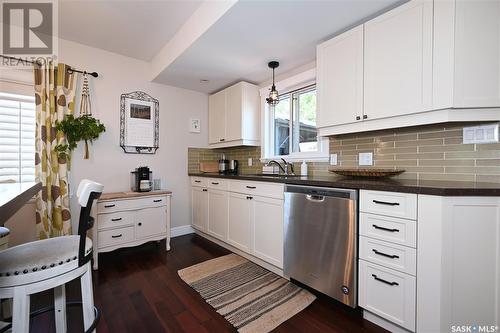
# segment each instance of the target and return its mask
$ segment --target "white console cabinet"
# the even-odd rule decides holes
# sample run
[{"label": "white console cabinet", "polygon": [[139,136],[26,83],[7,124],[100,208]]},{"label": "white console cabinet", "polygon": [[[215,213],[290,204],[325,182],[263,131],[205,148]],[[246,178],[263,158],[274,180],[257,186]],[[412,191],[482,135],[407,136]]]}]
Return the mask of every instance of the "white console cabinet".
[{"label": "white console cabinet", "polygon": [[123,247],[129,247],[139,245],[151,241],[155,241],[166,239],[166,250],[170,250],[170,204],[171,192],[165,191],[155,191],[151,192],[129,192],[107,193],[103,193],[93,209],[93,215],[96,219],[92,234],[94,248],[93,257],[94,261],[93,268],[98,269],[98,253],[107,252],[115,250]]}]

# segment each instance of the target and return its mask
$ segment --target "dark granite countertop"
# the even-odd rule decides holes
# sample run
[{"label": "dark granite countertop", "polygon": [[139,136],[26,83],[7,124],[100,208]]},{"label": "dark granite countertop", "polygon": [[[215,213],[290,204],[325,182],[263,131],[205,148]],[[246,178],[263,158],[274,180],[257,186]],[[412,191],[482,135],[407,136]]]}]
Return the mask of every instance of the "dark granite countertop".
[{"label": "dark granite countertop", "polygon": [[444,196],[500,196],[500,184],[496,183],[485,183],[449,181],[432,181],[428,180],[422,181],[387,179],[375,179],[349,178],[337,176],[305,176],[281,177],[266,175],[247,175],[243,174],[235,175],[222,175],[214,173],[189,173],[189,176],[193,176],[241,180],[264,181],[288,184],[331,187],[399,192]]}]

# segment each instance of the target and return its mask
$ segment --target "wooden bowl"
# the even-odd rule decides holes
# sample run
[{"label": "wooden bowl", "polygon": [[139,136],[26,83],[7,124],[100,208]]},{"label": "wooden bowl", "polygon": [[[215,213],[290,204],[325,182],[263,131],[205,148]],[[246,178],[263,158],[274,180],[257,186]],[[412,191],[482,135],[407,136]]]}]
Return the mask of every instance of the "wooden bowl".
[{"label": "wooden bowl", "polygon": [[378,178],[390,177],[398,175],[406,171],[405,170],[399,169],[377,169],[373,168],[357,169],[351,168],[353,169],[330,169],[329,171],[336,174],[344,176],[353,177]]}]

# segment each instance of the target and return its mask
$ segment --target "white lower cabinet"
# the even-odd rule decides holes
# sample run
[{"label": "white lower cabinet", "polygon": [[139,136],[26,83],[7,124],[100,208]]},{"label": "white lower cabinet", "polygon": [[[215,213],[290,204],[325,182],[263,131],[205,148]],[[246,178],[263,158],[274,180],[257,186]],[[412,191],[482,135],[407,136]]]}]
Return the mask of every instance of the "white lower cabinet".
[{"label": "white lower cabinet", "polygon": [[165,221],[167,213],[165,207],[157,207],[153,208],[138,210],[136,214],[136,238],[140,239],[167,232],[166,231],[166,224],[162,223],[158,223],[158,221]]},{"label": "white lower cabinet", "polygon": [[[284,244],[283,227],[283,196],[284,186],[280,184],[257,182],[244,182],[233,180],[208,179],[204,181],[197,178],[192,180],[192,225],[195,229],[218,239],[241,251],[281,269],[283,265],[283,248]],[[225,190],[219,190],[209,186],[214,183],[225,184]]]},{"label": "white lower cabinet", "polygon": [[254,221],[254,212],[253,205],[254,207],[253,197],[248,195],[229,192],[229,212],[228,235],[227,242],[243,251],[250,253],[252,250],[253,233],[252,228]]},{"label": "white lower cabinet", "polygon": [[193,186],[192,189],[192,226],[196,229],[201,231],[206,232],[208,227],[208,189],[203,187]]},{"label": "white lower cabinet", "polygon": [[359,260],[359,305],[365,309],[402,327],[411,331],[415,331],[416,284],[416,278],[410,275],[392,270],[369,262],[364,260]]},{"label": "white lower cabinet", "polygon": [[283,255],[284,241],[283,236],[284,232],[283,215],[283,200],[255,196],[253,200],[254,206],[254,221],[253,225],[254,231],[254,255],[280,268],[283,268]]},{"label": "white lower cabinet", "polygon": [[228,191],[209,189],[208,194],[208,224],[207,233],[221,240],[226,241],[227,237],[228,225]]}]

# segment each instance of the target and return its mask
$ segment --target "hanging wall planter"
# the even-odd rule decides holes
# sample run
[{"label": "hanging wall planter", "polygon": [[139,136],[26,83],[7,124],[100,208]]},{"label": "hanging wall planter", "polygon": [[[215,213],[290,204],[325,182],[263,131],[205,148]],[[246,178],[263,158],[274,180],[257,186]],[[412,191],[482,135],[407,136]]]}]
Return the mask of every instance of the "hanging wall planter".
[{"label": "hanging wall planter", "polygon": [[66,138],[67,144],[58,144],[55,148],[60,158],[69,158],[73,150],[76,148],[79,141],[84,141],[85,145],[84,152],[84,159],[89,159],[89,149],[88,144],[91,143],[98,138],[101,133],[105,131],[105,126],[97,119],[92,116],[91,109],[90,96],[87,75],[85,72],[82,91],[82,98],[80,108],[80,116],[75,118],[73,115],[67,115],[64,120],[56,123],[56,130],[63,132]]}]

